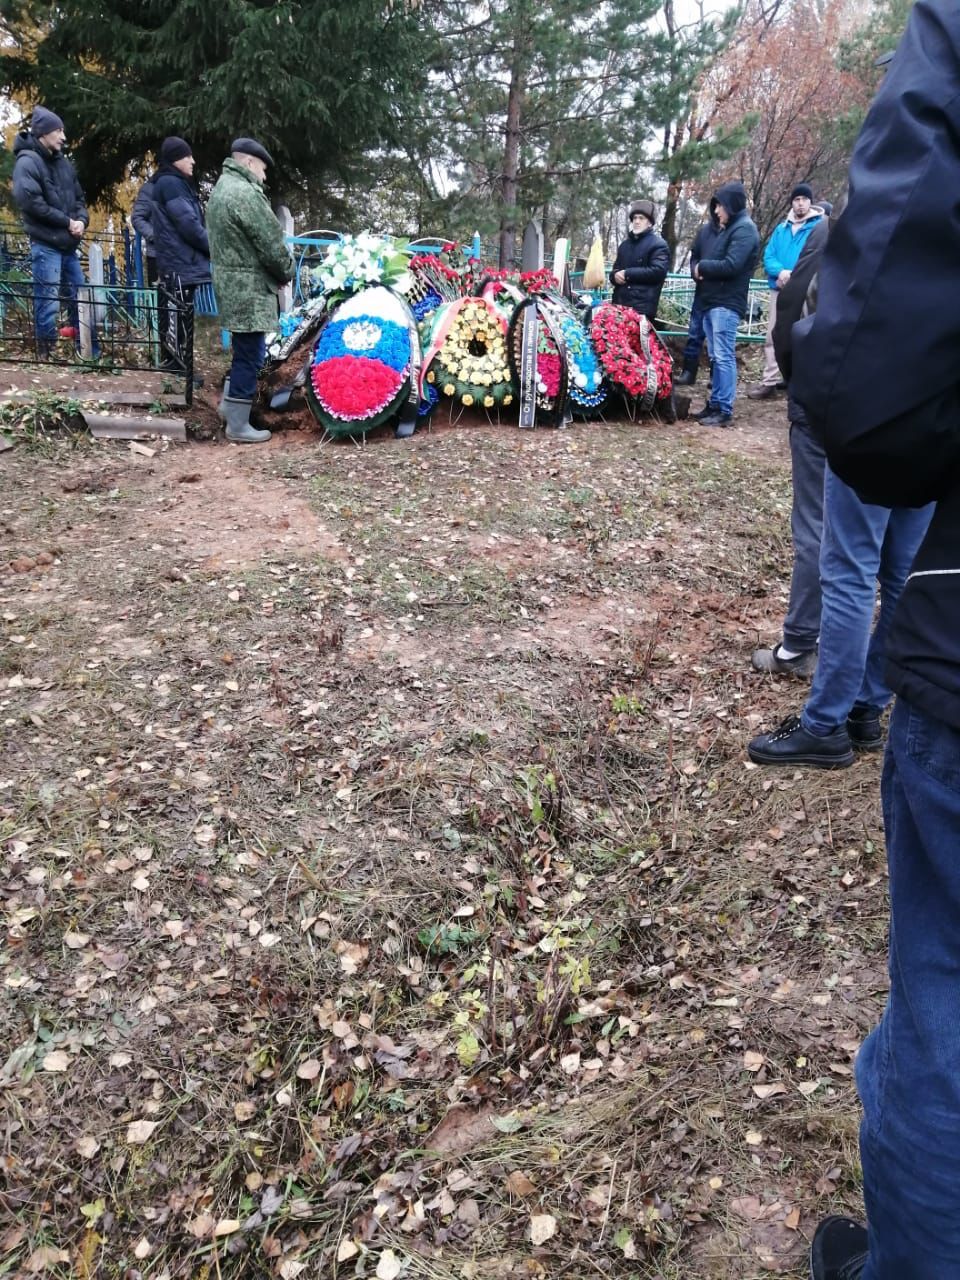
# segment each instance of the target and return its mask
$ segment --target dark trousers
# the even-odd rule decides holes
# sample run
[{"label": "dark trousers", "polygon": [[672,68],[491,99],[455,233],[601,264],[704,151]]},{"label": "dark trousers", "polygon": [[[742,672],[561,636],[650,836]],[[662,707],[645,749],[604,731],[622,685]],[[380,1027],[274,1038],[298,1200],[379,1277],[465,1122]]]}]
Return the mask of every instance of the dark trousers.
[{"label": "dark trousers", "polygon": [[266,353],[265,333],[260,332],[232,332],[231,337],[233,358],[229,376],[230,382],[230,399],[252,400],[255,394],[258,374],[264,362]]},{"label": "dark trousers", "polygon": [[823,522],[824,484],[826,459],[823,447],[810,428],[802,406],[791,394],[788,403],[793,494],[791,516],[791,527],[794,557],[791,578],[789,604],[783,627],[783,645],[792,652],[808,652],[816,648],[820,632],[821,610],[820,554]]},{"label": "dark trousers", "polygon": [[[168,368],[185,369],[188,348],[192,348],[193,332],[193,301],[196,285],[183,285],[177,276],[162,274],[159,279],[158,300],[158,321],[162,352],[162,364]],[[168,306],[168,299],[175,299],[178,305]]]}]

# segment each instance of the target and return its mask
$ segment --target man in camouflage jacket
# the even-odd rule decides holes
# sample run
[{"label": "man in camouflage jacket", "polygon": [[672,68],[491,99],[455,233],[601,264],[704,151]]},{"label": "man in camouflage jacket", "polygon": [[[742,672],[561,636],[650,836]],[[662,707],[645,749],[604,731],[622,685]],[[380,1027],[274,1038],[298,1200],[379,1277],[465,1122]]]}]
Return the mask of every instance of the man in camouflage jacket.
[{"label": "man in camouflage jacket", "polygon": [[263,188],[267,166],[274,162],[264,146],[250,138],[237,138],[231,145],[231,156],[224,161],[222,173],[210,197],[206,214],[215,292],[221,325],[231,332],[233,359],[220,408],[228,440],[252,444],[270,439],[270,432],[256,430],[248,421],[258,373],[265,356],[265,334],[277,326],[279,289],[293,276],[294,262]]}]

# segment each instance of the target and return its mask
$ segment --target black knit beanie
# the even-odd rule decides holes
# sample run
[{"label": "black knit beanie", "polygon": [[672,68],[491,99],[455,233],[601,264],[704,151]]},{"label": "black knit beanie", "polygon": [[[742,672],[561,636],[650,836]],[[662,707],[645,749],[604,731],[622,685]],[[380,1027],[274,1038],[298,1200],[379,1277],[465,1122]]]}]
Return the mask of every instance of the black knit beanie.
[{"label": "black knit beanie", "polygon": [[182,138],[174,136],[165,139],[161,145],[160,158],[161,163],[171,164],[193,154],[191,146]]}]

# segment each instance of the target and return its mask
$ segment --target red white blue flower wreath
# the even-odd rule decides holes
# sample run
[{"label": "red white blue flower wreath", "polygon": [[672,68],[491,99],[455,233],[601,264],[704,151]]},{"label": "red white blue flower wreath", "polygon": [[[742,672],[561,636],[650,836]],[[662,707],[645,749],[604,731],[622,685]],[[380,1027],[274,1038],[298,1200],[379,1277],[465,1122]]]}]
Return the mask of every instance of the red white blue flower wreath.
[{"label": "red white blue flower wreath", "polygon": [[389,289],[374,286],[346,299],[334,312],[317,342],[310,371],[308,400],[322,425],[333,435],[360,434],[381,423],[397,411],[410,388],[412,350],[407,308]]}]

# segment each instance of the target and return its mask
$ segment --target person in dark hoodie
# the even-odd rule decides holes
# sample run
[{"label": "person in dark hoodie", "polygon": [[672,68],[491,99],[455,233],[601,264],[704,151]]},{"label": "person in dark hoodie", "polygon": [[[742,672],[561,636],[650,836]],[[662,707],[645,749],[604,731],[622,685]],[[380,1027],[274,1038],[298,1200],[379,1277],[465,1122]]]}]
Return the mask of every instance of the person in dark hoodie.
[{"label": "person in dark hoodie", "polygon": [[859,1140],[868,1228],[845,1217],[830,1217],[818,1226],[811,1247],[812,1280],[957,1280],[960,1275],[960,812],[960,368],[955,355],[960,348],[960,204],[956,195],[960,160],[960,6],[936,0],[915,0],[900,44],[859,135],[851,162],[849,200],[820,263],[818,312],[794,330],[793,379],[814,428],[822,433],[830,466],[868,502],[892,506],[937,505],[890,626],[886,675],[898,699],[891,719],[881,787],[889,871],[890,919],[890,990],[883,1016],[856,1056],[856,1079],[863,1110]]},{"label": "person in dark hoodie", "polygon": [[35,329],[38,348],[42,357],[49,358],[54,352],[59,335],[57,322],[61,287],[67,292],[71,324],[77,337],[79,326],[76,289],[85,282],[77,252],[89,221],[83,193],[72,164],[63,154],[65,132],[62,119],[44,106],[36,106],[29,127],[18,132],[14,145],[13,197],[30,241],[31,264],[34,287]]},{"label": "person in dark hoodie", "polygon": [[[159,168],[152,190],[152,228],[158,275],[164,290],[169,296],[178,298],[191,307],[197,286],[212,280],[209,243],[199,194],[192,178],[195,161],[190,145],[180,137],[167,137],[161,146]],[[181,354],[187,339],[187,326],[192,323],[192,315],[180,311],[178,324],[171,313],[164,340],[167,351],[167,363],[179,367],[182,362]]]},{"label": "person in dark hoodie", "polygon": [[730,425],[736,393],[737,374],[735,352],[736,330],[747,309],[749,285],[759,254],[759,237],[757,229],[747,212],[747,197],[742,183],[735,181],[719,186],[710,203],[710,214],[716,216],[721,229],[708,257],[701,258],[694,271],[694,279],[702,283],[701,296],[707,340],[712,350],[713,366],[710,392],[705,407],[695,416],[703,425],[726,427]]},{"label": "person in dark hoodie", "polygon": [[[697,282],[689,319],[687,344],[684,349],[682,371],[675,385],[689,386],[694,384],[698,375],[700,355],[705,339],[701,284]],[[695,270],[701,258],[710,256],[713,245],[721,230],[715,212],[710,211],[698,231],[691,245],[689,266],[691,277],[695,278]],[[708,344],[708,357],[713,358]]]},{"label": "person in dark hoodie", "polygon": [[655,319],[662,289],[670,264],[669,246],[653,229],[656,216],[655,206],[651,200],[641,199],[633,202],[629,210],[629,229],[627,238],[620,244],[610,275],[613,288],[612,303],[630,307],[647,317],[651,322]]}]

